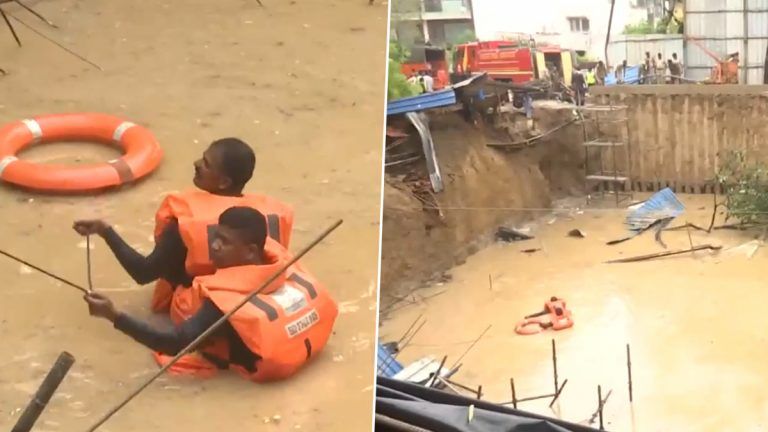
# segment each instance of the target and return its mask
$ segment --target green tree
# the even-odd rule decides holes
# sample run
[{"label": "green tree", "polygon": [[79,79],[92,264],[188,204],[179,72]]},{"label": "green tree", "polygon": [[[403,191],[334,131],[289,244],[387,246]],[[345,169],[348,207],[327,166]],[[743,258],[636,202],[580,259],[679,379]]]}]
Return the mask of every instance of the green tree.
[{"label": "green tree", "polygon": [[717,181],[725,192],[725,206],[727,210],[727,219],[733,218],[744,224],[768,224],[768,170],[763,163],[748,160],[744,152],[740,151],[733,151],[723,155],[717,175]]},{"label": "green tree", "polygon": [[388,80],[387,99],[391,101],[419,94],[419,90],[418,86],[410,84],[405,76],[401,71],[401,66],[410,56],[409,51],[395,41],[390,41],[389,51],[388,72]]}]

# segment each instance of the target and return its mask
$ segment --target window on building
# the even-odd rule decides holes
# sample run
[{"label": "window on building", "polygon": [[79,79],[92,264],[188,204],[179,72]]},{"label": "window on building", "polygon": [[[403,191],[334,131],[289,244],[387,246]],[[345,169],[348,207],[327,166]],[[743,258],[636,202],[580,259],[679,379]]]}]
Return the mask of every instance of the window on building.
[{"label": "window on building", "polygon": [[424,0],[424,6],[425,12],[442,12],[443,9],[441,0]]},{"label": "window on building", "polygon": [[590,23],[588,18],[584,17],[567,17],[569,23],[571,32],[578,32],[585,33],[590,31]]}]

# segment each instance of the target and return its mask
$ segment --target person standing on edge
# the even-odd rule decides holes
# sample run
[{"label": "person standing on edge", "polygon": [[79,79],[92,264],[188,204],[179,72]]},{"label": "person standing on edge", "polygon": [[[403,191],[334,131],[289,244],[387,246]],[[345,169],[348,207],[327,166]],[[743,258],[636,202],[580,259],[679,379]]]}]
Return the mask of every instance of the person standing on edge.
[{"label": "person standing on edge", "polygon": [[601,60],[598,63],[596,70],[595,77],[596,77],[597,85],[605,85],[605,80],[607,73],[607,71],[605,63]]},{"label": "person standing on edge", "polygon": [[214,268],[209,255],[210,233],[221,213],[227,208],[239,205],[255,208],[267,215],[269,236],[288,248],[293,220],[293,209],[288,205],[266,195],[254,194],[243,194],[243,189],[252,176],[255,165],[255,155],[250,146],[236,138],[224,138],[213,142],[194,165],[194,175],[193,182],[197,189],[181,193],[168,194],[155,215],[155,248],[148,256],[144,256],[127,244],[108,223],[102,220],[79,220],[73,224],[74,231],[82,235],[97,235],[103,238],[121,265],[138,284],[146,284],[157,280],[152,302],[152,310],[156,312],[170,311],[171,320],[178,323],[189,315],[182,306],[186,303],[181,297],[188,294],[186,289],[176,289],[190,287],[195,276],[213,273]]},{"label": "person standing on edge", "polygon": [[652,83],[651,78],[653,74],[652,65],[652,60],[650,52],[645,52],[645,56],[641,73],[641,77],[640,84],[648,84]]},{"label": "person standing on edge", "polygon": [[678,59],[677,53],[673,53],[671,62],[669,64],[669,72],[672,77],[671,83],[676,84],[680,84],[682,81],[683,72],[682,69],[682,63]]},{"label": "person standing on edge", "polygon": [[572,76],[572,88],[574,95],[574,103],[578,106],[583,106],[585,102],[586,88],[586,82],[585,78],[580,69],[581,68],[575,67]]},{"label": "person standing on edge", "polygon": [[663,59],[663,55],[659,52],[654,62],[655,84],[665,84],[665,75],[667,63]]}]

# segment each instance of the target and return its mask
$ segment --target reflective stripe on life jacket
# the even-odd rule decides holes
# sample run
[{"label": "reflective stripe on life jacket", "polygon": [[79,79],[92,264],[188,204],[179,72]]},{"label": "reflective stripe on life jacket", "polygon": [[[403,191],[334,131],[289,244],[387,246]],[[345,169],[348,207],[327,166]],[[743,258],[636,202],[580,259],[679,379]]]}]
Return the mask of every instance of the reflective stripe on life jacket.
[{"label": "reflective stripe on life jacket", "polygon": [[[159,237],[170,221],[175,218],[178,222],[181,237],[187,249],[185,267],[188,274],[195,277],[215,272],[210,257],[210,247],[212,243],[212,235],[219,217],[226,209],[236,206],[243,206],[257,209],[266,216],[269,237],[287,248],[289,244],[293,221],[293,209],[288,205],[266,195],[248,194],[241,197],[219,196],[198,189],[187,192],[168,195],[160,206],[156,214],[155,239]],[[158,280],[152,302],[152,309],[156,311],[165,310],[171,302],[173,288],[166,281]]]},{"label": "reflective stripe on life jacket", "polygon": [[[294,374],[319,353],[325,346],[331,334],[338,311],[337,305],[323,285],[304,269],[292,266],[287,272],[276,280],[230,317],[230,322],[247,347],[260,358],[252,372],[234,363],[229,366],[249,379],[257,382],[284,379]],[[247,295],[275,273],[290,257],[285,249],[273,243],[272,251],[265,251],[270,263],[265,265],[235,267],[218,270],[215,274],[196,278],[192,288],[192,297],[195,304],[194,310],[198,310],[205,298],[209,298],[221,311],[226,313],[235,307]],[[226,344],[217,343],[203,349],[207,358],[217,358],[228,362],[229,348]]]}]

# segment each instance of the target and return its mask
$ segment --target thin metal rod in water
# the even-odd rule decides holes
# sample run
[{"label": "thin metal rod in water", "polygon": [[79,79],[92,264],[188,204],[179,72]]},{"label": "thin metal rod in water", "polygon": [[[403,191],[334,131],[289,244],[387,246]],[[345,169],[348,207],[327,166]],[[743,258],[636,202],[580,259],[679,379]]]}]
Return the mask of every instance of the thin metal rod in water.
[{"label": "thin metal rod in water", "polygon": [[462,384],[447,378],[441,378],[450,384],[454,386],[462,389],[468,392],[475,393],[476,393],[476,389],[474,389]]},{"label": "thin metal rod in water", "polygon": [[549,405],[550,409],[558,399],[569,379],[565,379],[559,388],[554,395],[552,400]]},{"label": "thin metal rod in water", "polygon": [[22,45],[20,40],[15,30],[15,29],[11,23],[8,18],[8,16],[0,7],[0,15],[2,16],[18,46],[21,47]]},{"label": "thin metal rod in water", "polygon": [[603,409],[602,392],[601,387],[602,386],[598,385],[598,406],[599,424],[599,428],[600,430],[604,430],[603,423]]},{"label": "thin metal rod in water", "polygon": [[13,2],[19,5],[35,16],[39,19],[47,24],[52,27],[58,29],[58,26],[30,7],[23,3],[19,0],[13,0]]},{"label": "thin metal rod in water", "polygon": [[557,365],[556,343],[554,337],[551,341],[552,355],[553,366],[554,384],[554,390],[556,394],[558,392],[559,384]]},{"label": "thin metal rod in water", "polygon": [[80,291],[86,294],[89,293],[87,289],[66,279],[60,277],[30,263],[7,252],[0,249],[0,254],[29,267],[54,279],[59,281]]},{"label": "thin metal rod in water", "polygon": [[516,402],[526,402],[536,400],[544,399],[553,397],[557,394],[552,393],[554,394],[547,394],[517,399]]},{"label": "thin metal rod in water", "polygon": [[437,371],[433,374],[432,378],[427,387],[434,387],[435,382],[440,374],[447,360],[447,355],[445,355],[442,360]]},{"label": "thin metal rod in water", "polygon": [[26,27],[33,32],[77,58],[86,63],[96,68],[101,71],[104,71],[99,65],[89,60],[83,56],[75,52],[56,41],[49,37],[44,34],[25,22],[21,20],[15,16],[9,13],[8,16]]},{"label": "thin metal rod in water", "polygon": [[630,345],[628,343],[626,347],[627,367],[628,381],[628,388],[629,400],[631,404],[633,401],[633,386],[632,377],[631,360]]},{"label": "thin metal rod in water", "polygon": [[92,278],[91,263],[91,252],[90,239],[90,235],[86,235],[86,250],[87,272],[88,290],[92,292],[93,290]]},{"label": "thin metal rod in water", "polygon": [[294,264],[342,224],[344,220],[339,220],[328,228],[289,261],[285,263],[282,267],[256,289],[244,298],[233,308],[225,314],[193,341],[179,352],[166,364],[152,376],[102,417],[86,431],[91,432],[96,430],[138,395],[184,356],[190,352],[213,333],[217,331],[229,318],[243,306],[262,291],[287,270],[290,266]]},{"label": "thin metal rod in water", "polygon": [[30,432],[47,405],[56,390],[67,374],[71,367],[75,363],[75,359],[69,352],[62,352],[57,359],[38,389],[36,393],[25,409],[13,428],[11,432]]},{"label": "thin metal rod in water", "polygon": [[484,335],[491,327],[491,325],[489,325],[473,342],[467,349],[457,360],[451,367],[452,370],[469,352],[480,340]]},{"label": "thin metal rod in water", "polygon": [[513,378],[510,378],[510,382],[512,397],[512,402],[513,408],[517,409],[517,403],[516,390],[514,380]]}]

